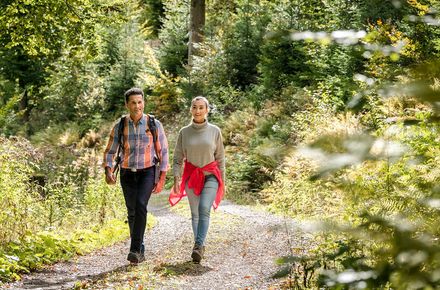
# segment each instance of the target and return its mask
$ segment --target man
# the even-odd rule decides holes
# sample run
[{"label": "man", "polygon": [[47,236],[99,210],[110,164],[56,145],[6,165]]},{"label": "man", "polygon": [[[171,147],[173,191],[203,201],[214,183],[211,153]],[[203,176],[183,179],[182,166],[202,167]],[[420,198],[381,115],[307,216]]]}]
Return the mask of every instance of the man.
[{"label": "man", "polygon": [[[115,184],[116,180],[113,168],[121,137],[122,137],[121,157],[120,166],[120,181],[124,196],[128,214],[128,219],[131,241],[130,250],[127,259],[133,263],[140,263],[145,259],[143,242],[147,216],[147,205],[152,192],[155,193],[162,191],[165,182],[166,172],[168,168],[168,147],[167,140],[162,125],[159,121],[155,120],[156,132],[151,132],[149,122],[151,117],[143,113],[144,109],[144,94],[142,90],[138,88],[131,88],[125,94],[125,105],[130,114],[118,120],[112,129],[107,146],[104,153],[104,158],[105,176],[107,184]],[[155,167],[156,162],[160,162],[160,177],[157,179]],[[157,133],[157,140],[154,142],[153,134]],[[119,126],[123,119],[123,127]],[[118,133],[121,127],[122,134]]]}]

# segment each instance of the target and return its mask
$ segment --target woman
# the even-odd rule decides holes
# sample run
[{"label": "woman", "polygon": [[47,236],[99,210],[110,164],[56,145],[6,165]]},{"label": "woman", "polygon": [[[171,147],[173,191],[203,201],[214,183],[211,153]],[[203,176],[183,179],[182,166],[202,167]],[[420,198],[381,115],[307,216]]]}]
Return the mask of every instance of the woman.
[{"label": "woman", "polygon": [[[192,122],[180,130],[174,153],[173,171],[174,175],[174,185],[169,197],[169,201],[172,206],[181,200],[183,196],[188,196],[191,211],[193,232],[195,241],[193,251],[191,256],[194,262],[199,263],[203,257],[205,248],[205,241],[209,227],[211,206],[217,208],[224,194],[225,166],[224,150],[222,137],[220,129],[216,126],[208,122],[207,117],[209,110],[209,102],[205,97],[199,96],[192,99],[190,111],[192,115]],[[182,163],[184,165],[183,174],[181,174]]]}]

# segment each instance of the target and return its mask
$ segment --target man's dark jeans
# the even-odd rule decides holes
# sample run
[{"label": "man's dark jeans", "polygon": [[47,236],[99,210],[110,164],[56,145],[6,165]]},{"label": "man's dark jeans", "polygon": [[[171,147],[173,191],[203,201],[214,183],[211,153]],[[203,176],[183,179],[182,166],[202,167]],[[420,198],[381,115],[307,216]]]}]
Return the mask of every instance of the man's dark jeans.
[{"label": "man's dark jeans", "polygon": [[151,167],[133,172],[129,169],[121,169],[120,179],[128,214],[128,220],[131,240],[130,251],[133,252],[143,252],[143,243],[147,217],[147,207],[154,185],[155,172],[154,167]]}]

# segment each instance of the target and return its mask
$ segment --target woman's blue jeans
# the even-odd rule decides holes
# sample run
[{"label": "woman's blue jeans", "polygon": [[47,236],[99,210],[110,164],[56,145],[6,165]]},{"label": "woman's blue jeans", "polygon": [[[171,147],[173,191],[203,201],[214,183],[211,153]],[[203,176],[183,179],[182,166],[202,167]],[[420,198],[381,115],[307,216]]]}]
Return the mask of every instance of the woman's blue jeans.
[{"label": "woman's blue jeans", "polygon": [[204,245],[208,230],[210,221],[210,213],[213,202],[216,196],[217,191],[219,184],[217,178],[213,175],[209,175],[205,177],[204,188],[199,196],[195,195],[192,189],[189,189],[187,185],[185,190],[187,194],[191,210],[192,224],[193,231],[195,240],[195,244],[202,246]]}]

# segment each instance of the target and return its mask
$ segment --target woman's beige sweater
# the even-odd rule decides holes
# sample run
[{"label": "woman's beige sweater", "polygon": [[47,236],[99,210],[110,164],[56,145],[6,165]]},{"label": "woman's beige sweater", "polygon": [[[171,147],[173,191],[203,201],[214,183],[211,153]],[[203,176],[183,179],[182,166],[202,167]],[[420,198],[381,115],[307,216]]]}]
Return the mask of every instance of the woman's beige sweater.
[{"label": "woman's beige sweater", "polygon": [[214,161],[218,162],[220,171],[221,171],[223,180],[225,183],[225,160],[223,140],[220,128],[206,121],[200,124],[192,122],[180,130],[176,145],[174,150],[173,167],[173,174],[180,178],[182,174],[182,165],[184,160],[185,160],[200,168]]}]

